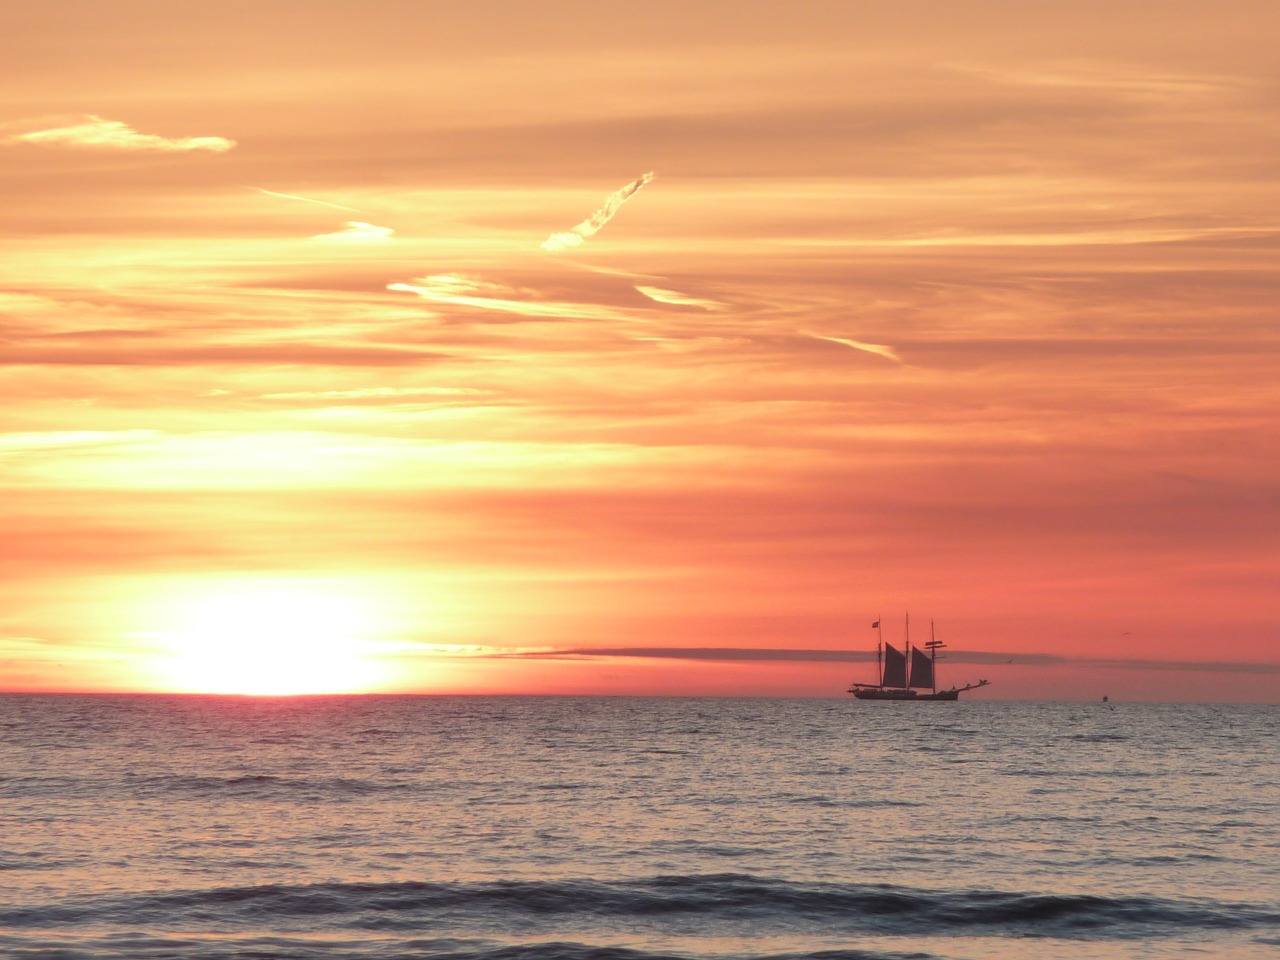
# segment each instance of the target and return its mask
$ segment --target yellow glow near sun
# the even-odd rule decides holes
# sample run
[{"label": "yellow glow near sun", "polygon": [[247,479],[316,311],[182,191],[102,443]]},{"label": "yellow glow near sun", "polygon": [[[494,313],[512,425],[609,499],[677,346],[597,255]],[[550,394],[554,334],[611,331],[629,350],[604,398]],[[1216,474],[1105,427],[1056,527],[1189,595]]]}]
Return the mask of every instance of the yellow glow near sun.
[{"label": "yellow glow near sun", "polygon": [[274,695],[359,692],[374,689],[385,676],[369,637],[377,623],[367,604],[355,595],[344,594],[321,584],[265,581],[217,589],[180,601],[174,613],[173,626],[161,634],[165,652],[158,667],[170,688],[186,692]]}]

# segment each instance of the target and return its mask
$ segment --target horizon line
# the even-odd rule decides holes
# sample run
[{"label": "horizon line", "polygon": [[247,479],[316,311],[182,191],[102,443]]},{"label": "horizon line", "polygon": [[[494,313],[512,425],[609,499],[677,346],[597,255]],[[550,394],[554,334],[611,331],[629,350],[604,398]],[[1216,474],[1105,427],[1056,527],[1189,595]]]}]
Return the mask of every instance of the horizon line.
[{"label": "horizon line", "polygon": [[[449,699],[632,699],[655,700],[678,699],[695,700],[850,700],[847,692],[827,694],[782,693],[676,693],[492,692],[448,692],[421,690],[388,690],[270,693],[210,692],[188,690],[72,689],[0,689],[0,697],[110,697],[205,698],[255,700],[276,700],[383,697]],[[1111,697],[1106,702],[1111,704],[1260,706],[1265,707],[1280,705],[1276,700],[1156,699],[1141,697],[1122,699]],[[1032,697],[1002,698],[998,696],[960,701],[966,703],[1099,703],[1096,697]]]}]

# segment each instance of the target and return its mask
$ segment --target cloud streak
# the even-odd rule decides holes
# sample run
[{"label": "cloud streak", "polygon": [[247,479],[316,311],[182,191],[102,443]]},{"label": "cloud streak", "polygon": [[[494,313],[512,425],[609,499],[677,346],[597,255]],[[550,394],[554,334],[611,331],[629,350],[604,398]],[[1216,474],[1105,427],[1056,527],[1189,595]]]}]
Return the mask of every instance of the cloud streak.
[{"label": "cloud streak", "polygon": [[900,364],[904,363],[893,347],[886,345],[869,343],[846,338],[834,337],[815,334],[805,334],[812,338],[842,345],[852,349],[873,354],[884,357]]},{"label": "cloud streak", "polygon": [[570,320],[614,320],[626,318],[625,311],[610,307],[560,301],[543,301],[515,298],[528,295],[526,291],[516,290],[451,274],[444,274],[419,278],[411,283],[392,283],[387,285],[387,290],[411,293],[427,301],[455,306],[502,312],[535,319]]},{"label": "cloud streak", "polygon": [[716,311],[726,309],[726,305],[717,301],[692,297],[679,292],[663,288],[636,284],[635,289],[646,297],[656,302],[669,305],[684,306],[692,306],[707,310]]},{"label": "cloud streak", "polygon": [[363,212],[356,208],[310,197],[273,191],[258,187],[249,187],[253,190],[266,196],[325,206],[335,209],[352,212]]},{"label": "cloud streak", "polygon": [[424,397],[452,399],[482,395],[485,391],[473,388],[449,387],[417,387],[403,388],[378,387],[357,389],[316,391],[295,391],[262,394],[260,398],[270,400],[395,400],[408,397]]},{"label": "cloud streak", "polygon": [[110,120],[91,114],[45,120],[37,129],[8,136],[5,141],[57,147],[134,152],[190,152],[195,151],[226,152],[237,146],[234,140],[214,136],[176,138],[140,133],[122,121]]},{"label": "cloud streak", "polygon": [[648,172],[610,195],[603,204],[591,217],[566,231],[551,234],[541,245],[542,249],[553,253],[575,248],[582,245],[585,239],[592,237],[612,219],[623,204],[654,179],[654,172]]},{"label": "cloud streak", "polygon": [[332,233],[313,236],[313,240],[325,242],[352,243],[377,243],[387,241],[395,232],[393,228],[377,226],[366,222],[348,221],[344,230]]},{"label": "cloud streak", "polygon": [[[874,651],[811,649],[712,647],[582,647],[502,654],[516,659],[603,658],[661,659],[724,662],[784,662],[849,663],[875,662]],[[970,651],[949,653],[946,658],[950,662],[983,665],[1011,664],[1024,667],[1088,667],[1093,668],[1211,672],[1280,674],[1280,664],[1252,662],[1210,661],[1183,661],[1152,659],[1117,659],[1055,655]]]}]

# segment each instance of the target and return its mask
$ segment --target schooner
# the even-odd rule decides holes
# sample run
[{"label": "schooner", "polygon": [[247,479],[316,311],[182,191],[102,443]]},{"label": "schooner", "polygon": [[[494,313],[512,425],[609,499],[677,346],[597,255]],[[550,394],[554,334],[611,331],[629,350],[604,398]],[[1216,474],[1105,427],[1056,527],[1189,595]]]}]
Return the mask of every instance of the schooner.
[{"label": "schooner", "polygon": [[909,613],[906,618],[904,650],[900,650],[883,639],[880,618],[872,624],[878,635],[877,657],[879,678],[876,684],[852,683],[849,690],[856,698],[866,700],[942,701],[957,701],[960,693],[988,685],[989,681],[984,679],[972,684],[940,691],[937,687],[936,666],[939,651],[946,645],[936,639],[931,619],[931,639],[925,644],[926,652],[911,644],[909,633]]}]

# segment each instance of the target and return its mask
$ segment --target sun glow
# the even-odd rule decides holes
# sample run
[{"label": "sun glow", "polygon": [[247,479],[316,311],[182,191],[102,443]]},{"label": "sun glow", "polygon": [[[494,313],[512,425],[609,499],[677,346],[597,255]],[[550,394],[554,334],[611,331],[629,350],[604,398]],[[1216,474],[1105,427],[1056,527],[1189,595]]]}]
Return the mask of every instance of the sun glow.
[{"label": "sun glow", "polygon": [[169,688],[185,692],[278,695],[361,692],[375,689],[386,676],[370,636],[376,622],[367,605],[359,598],[307,584],[262,583],[235,587],[185,599],[176,605],[172,627],[160,636],[164,650],[157,669]]}]

